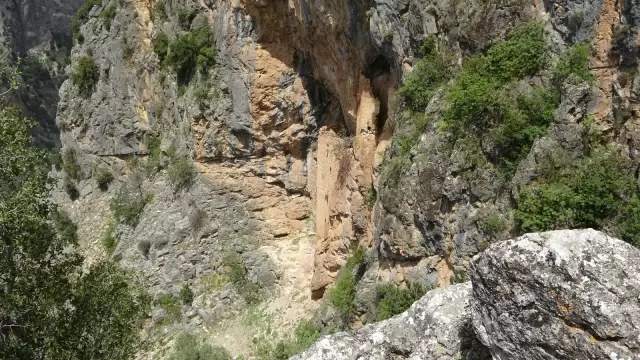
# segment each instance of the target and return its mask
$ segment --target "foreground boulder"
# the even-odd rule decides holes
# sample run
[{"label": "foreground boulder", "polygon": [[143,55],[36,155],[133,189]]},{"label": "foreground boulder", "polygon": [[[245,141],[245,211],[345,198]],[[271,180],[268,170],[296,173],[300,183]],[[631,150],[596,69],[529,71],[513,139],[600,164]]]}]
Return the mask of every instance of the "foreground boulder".
[{"label": "foreground boulder", "polygon": [[372,360],[395,359],[424,359],[453,360],[462,358],[480,360],[491,359],[490,355],[475,338],[471,325],[470,305],[471,285],[467,283],[448,287],[431,291],[404,313],[386,321],[365,326],[354,334],[340,333],[323,338],[302,354],[292,358],[299,360],[307,359],[320,360],[350,360],[363,359]]},{"label": "foreground boulder", "polygon": [[474,258],[471,268],[473,291],[472,307],[474,328],[480,340],[489,347],[495,360],[527,359],[640,359],[640,250],[626,243],[593,230],[567,230],[535,234],[528,234],[513,240],[498,243]]}]

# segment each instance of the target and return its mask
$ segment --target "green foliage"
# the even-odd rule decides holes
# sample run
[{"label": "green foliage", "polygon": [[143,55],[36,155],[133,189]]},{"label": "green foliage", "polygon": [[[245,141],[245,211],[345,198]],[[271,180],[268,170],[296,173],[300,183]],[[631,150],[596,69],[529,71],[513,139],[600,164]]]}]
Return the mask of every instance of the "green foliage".
[{"label": "green foliage", "polygon": [[351,314],[355,306],[355,299],[356,293],[355,288],[357,284],[357,280],[354,272],[363,262],[364,264],[366,254],[364,248],[358,247],[342,269],[339,278],[331,289],[329,294],[329,298],[333,306],[340,310],[345,315]]},{"label": "green foliage", "polygon": [[444,119],[454,132],[461,132],[469,129],[473,132],[482,132],[491,127],[502,122],[502,116],[509,111],[510,99],[504,99],[499,90],[510,81],[522,79],[526,76],[533,76],[547,65],[549,58],[549,51],[545,36],[544,26],[541,22],[533,21],[520,26],[513,30],[505,40],[497,43],[489,49],[486,55],[470,59],[464,64],[463,71],[455,85],[451,88],[448,94],[449,107],[444,114]]},{"label": "green foliage", "polygon": [[401,153],[403,155],[407,155],[411,150],[419,141],[421,136],[425,131],[428,125],[431,121],[431,119],[423,113],[420,112],[404,111],[402,118],[405,122],[405,132],[401,136],[399,141]]},{"label": "green foliage", "polygon": [[580,228],[611,229],[624,240],[637,245],[639,236],[630,232],[638,226],[638,188],[630,161],[601,148],[591,156],[583,158],[572,167],[566,168],[557,174],[551,174],[549,179],[539,184],[521,189],[516,216],[523,232],[536,232],[562,228]]},{"label": "green foliage", "polygon": [[157,0],[155,3],[155,10],[154,14],[155,18],[164,21],[167,19],[166,8],[165,0]]},{"label": "green foliage", "polygon": [[437,47],[437,40],[433,34],[424,40],[420,50],[423,57],[416,65],[413,70],[408,76],[403,85],[399,90],[399,94],[404,98],[410,109],[416,112],[423,112],[432,96],[435,90],[445,82],[452,76],[451,65],[453,62],[450,55],[439,53]]},{"label": "green foliage", "polygon": [[516,27],[508,35],[505,41],[498,42],[490,48],[484,58],[486,62],[486,66],[485,70],[489,76],[494,78],[501,83],[505,83],[513,79],[521,79],[527,76],[532,76],[536,74],[547,66],[549,61],[549,47],[545,38],[546,35],[543,22],[537,21],[532,21]]},{"label": "green foliage", "polygon": [[162,321],[161,325],[167,325],[172,323],[182,318],[181,306],[177,298],[170,294],[160,294],[156,300],[156,305],[165,311],[168,315]]},{"label": "green foliage", "polygon": [[560,102],[556,92],[542,88],[535,88],[529,93],[516,95],[514,99],[510,98],[516,91],[506,87],[501,95],[500,111],[502,115],[501,121],[490,134],[501,156],[499,161],[502,166],[502,171],[509,176],[514,173],[519,163],[528,153],[535,140],[540,137],[546,135],[548,127],[553,120],[555,111]]},{"label": "green foliage", "polygon": [[169,50],[169,40],[166,34],[162,32],[159,32],[152,42],[153,49],[161,63],[163,63],[167,57]]},{"label": "green foliage", "polygon": [[370,211],[372,210],[377,200],[377,193],[376,189],[373,186],[367,191],[365,199],[365,203],[367,207]]},{"label": "green foliage", "polygon": [[117,247],[118,242],[118,238],[115,234],[115,232],[117,225],[115,222],[109,224],[104,236],[103,235],[102,244],[110,257],[115,251]]},{"label": "green foliage", "polygon": [[231,253],[224,256],[223,263],[226,269],[228,278],[234,285],[236,289],[248,304],[258,304],[262,299],[260,288],[255,284],[249,280],[247,271],[240,255],[236,253]]},{"label": "green foliage", "polygon": [[86,56],[79,58],[70,77],[72,82],[79,90],[82,96],[89,97],[93,92],[100,78],[99,68],[95,63],[92,57]]},{"label": "green foliage", "polygon": [[171,160],[171,162],[167,170],[169,181],[173,187],[177,190],[187,188],[192,184],[195,179],[196,175],[196,170],[192,162],[189,158],[180,156],[174,156]]},{"label": "green foliage", "polygon": [[625,47],[625,42],[631,33],[631,30],[628,24],[617,24],[614,28],[611,41],[611,45],[612,53],[616,55],[620,55]]},{"label": "green foliage", "polygon": [[406,289],[401,289],[392,284],[386,284],[378,286],[377,291],[378,310],[376,316],[375,321],[382,321],[404,312],[414,303],[425,295],[430,289],[416,283],[414,284],[408,283]]},{"label": "green foliage", "polygon": [[92,10],[94,6],[102,7],[102,0],[88,0],[82,4],[76,13],[75,17],[71,20],[71,27],[73,38],[78,40],[81,44],[84,38],[80,32],[80,27],[88,21],[90,11]]},{"label": "green foliage", "polygon": [[12,57],[8,51],[5,55],[0,57],[0,100],[4,100],[7,95],[13,91],[17,90],[21,84],[21,73],[20,66],[21,60],[19,57],[17,60],[13,61]]},{"label": "green foliage", "polygon": [[177,12],[178,22],[180,26],[184,29],[188,29],[190,24],[190,19],[191,15],[188,9],[184,7],[180,7]]},{"label": "green foliage", "polygon": [[497,215],[493,215],[488,218],[487,219],[484,224],[484,229],[488,234],[493,235],[497,234],[505,230],[506,230],[507,225],[504,219],[501,217]]},{"label": "green foliage", "polygon": [[568,49],[559,60],[555,68],[553,81],[559,88],[572,74],[591,84],[595,81],[595,76],[590,72],[589,68],[590,52],[591,52],[589,44],[577,44]]},{"label": "green foliage", "polygon": [[114,6],[109,6],[102,11],[100,15],[101,18],[107,31],[109,31],[111,27],[111,24],[116,14],[116,7]]},{"label": "green foliage", "polygon": [[192,303],[194,298],[194,294],[192,290],[187,284],[183,284],[183,286],[180,291],[179,296],[180,294],[180,300],[185,304],[190,304]]},{"label": "green foliage", "polygon": [[193,231],[197,232],[201,230],[205,224],[206,221],[208,216],[206,211],[205,211],[201,209],[194,209],[189,216],[189,222],[191,227]]},{"label": "green foliage", "polygon": [[[255,349],[252,355],[259,360],[286,360],[304,351],[317,341],[321,335],[321,329],[316,327],[309,320],[302,320],[296,327],[292,335],[282,338],[278,340],[274,338],[278,335],[267,331],[271,337],[262,336],[254,338]],[[256,320],[263,323],[270,320],[261,318]]]},{"label": "green foliage", "polygon": [[453,276],[451,276],[450,281],[451,284],[459,284],[467,282],[469,278],[467,272],[465,271],[455,271]]},{"label": "green foliage", "polygon": [[145,258],[148,258],[151,247],[151,242],[147,240],[142,240],[137,244],[138,249]]},{"label": "green foliage", "polygon": [[259,358],[262,360],[286,360],[293,356],[302,352],[307,349],[321,337],[321,330],[313,325],[310,321],[302,321],[297,326],[292,337],[280,341],[264,355]]},{"label": "green foliage", "polygon": [[68,175],[63,177],[63,187],[64,191],[68,194],[71,200],[76,200],[79,196],[80,194],[73,179],[71,179]]},{"label": "green foliage", "polygon": [[75,149],[71,148],[65,148],[62,153],[62,168],[71,179],[77,180],[81,177],[82,173],[81,168],[78,162],[76,153]]},{"label": "green foliage", "polygon": [[169,44],[169,49],[168,54],[165,59],[165,63],[174,69],[178,76],[179,85],[188,83],[195,73],[197,69],[203,73],[216,64],[216,56],[217,52],[213,43],[213,38],[210,26],[205,26],[179,37],[174,41]]},{"label": "green foliage", "polygon": [[98,166],[94,171],[93,177],[101,190],[107,190],[110,183],[114,180],[114,176],[110,170],[106,167]]},{"label": "green foliage", "polygon": [[110,201],[110,208],[115,218],[129,225],[134,226],[136,225],[140,215],[148,201],[139,187],[131,189],[129,186],[123,186],[116,194],[116,196]]},{"label": "green foliage", "polygon": [[48,175],[49,167],[45,153],[34,147],[31,132],[33,122],[22,117],[16,108],[6,107],[0,109],[0,224],[2,245],[0,249],[0,332],[2,336],[0,359],[109,359],[124,360],[132,356],[138,343],[140,319],[147,314],[145,295],[131,275],[113,264],[103,261],[83,270],[84,258],[78,253],[66,249],[78,247],[75,226],[66,214],[55,209],[50,200],[51,179]]},{"label": "green foliage", "polygon": [[175,342],[172,353],[169,355],[168,360],[230,360],[233,358],[228,351],[221,347],[214,347],[201,341],[192,334],[183,332],[184,333],[179,334]]}]

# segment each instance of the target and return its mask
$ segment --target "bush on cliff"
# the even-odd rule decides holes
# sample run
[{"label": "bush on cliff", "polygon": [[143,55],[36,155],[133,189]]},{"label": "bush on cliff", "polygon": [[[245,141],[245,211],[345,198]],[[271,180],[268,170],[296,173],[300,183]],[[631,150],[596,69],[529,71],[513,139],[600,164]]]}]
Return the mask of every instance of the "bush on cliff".
[{"label": "bush on cliff", "polygon": [[86,56],[79,58],[70,77],[72,82],[78,89],[83,97],[90,97],[94,90],[100,78],[99,68],[95,63],[92,57]]},{"label": "bush on cliff", "polygon": [[609,229],[620,238],[637,246],[640,245],[640,235],[636,230],[640,229],[640,193],[634,173],[634,168],[629,160],[606,149],[599,149],[592,154],[582,159],[572,166],[566,167],[556,174],[552,174],[545,180],[521,190],[516,213],[516,217],[523,232],[536,232],[566,228],[584,228]]}]

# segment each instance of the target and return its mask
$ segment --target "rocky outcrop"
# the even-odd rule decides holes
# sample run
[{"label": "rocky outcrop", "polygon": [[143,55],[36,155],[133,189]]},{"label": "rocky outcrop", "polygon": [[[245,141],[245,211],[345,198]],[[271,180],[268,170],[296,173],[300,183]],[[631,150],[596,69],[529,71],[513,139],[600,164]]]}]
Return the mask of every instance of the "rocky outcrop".
[{"label": "rocky outcrop", "polygon": [[537,234],[528,234],[516,239],[495,244],[473,260],[471,270],[473,289],[473,322],[477,335],[490,349],[494,359],[640,359],[640,250],[626,243],[593,230],[564,230]]},{"label": "rocky outcrop", "polygon": [[471,326],[470,300],[471,296],[471,284],[465,283],[431,291],[404,313],[384,322],[368,325],[353,334],[341,333],[323,338],[302,354],[291,358],[295,360],[314,359],[337,360],[366,359],[376,360],[395,359],[423,359],[454,360],[462,358],[470,360],[487,360],[492,359],[488,352],[476,339]]}]

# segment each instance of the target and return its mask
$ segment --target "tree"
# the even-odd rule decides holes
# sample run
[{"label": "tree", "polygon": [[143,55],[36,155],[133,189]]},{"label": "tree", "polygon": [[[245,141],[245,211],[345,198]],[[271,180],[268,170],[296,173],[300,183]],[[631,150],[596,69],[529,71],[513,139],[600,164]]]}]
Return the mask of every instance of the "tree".
[{"label": "tree", "polygon": [[20,84],[20,72],[18,66],[22,60],[18,57],[14,64],[10,51],[5,54],[0,56],[0,101],[4,100],[5,97],[11,92],[19,88]]},{"label": "tree", "polygon": [[51,359],[55,360],[106,359],[128,359],[135,350],[139,330],[137,326],[147,312],[148,296],[129,273],[109,262],[99,263],[83,272],[83,258],[76,250],[78,241],[75,226],[66,214],[58,210],[49,199],[49,189],[54,185],[48,174],[49,166],[47,153],[34,147],[30,129],[36,123],[23,117],[17,107],[5,106],[0,109],[0,242],[2,246],[0,250],[0,359]]}]

